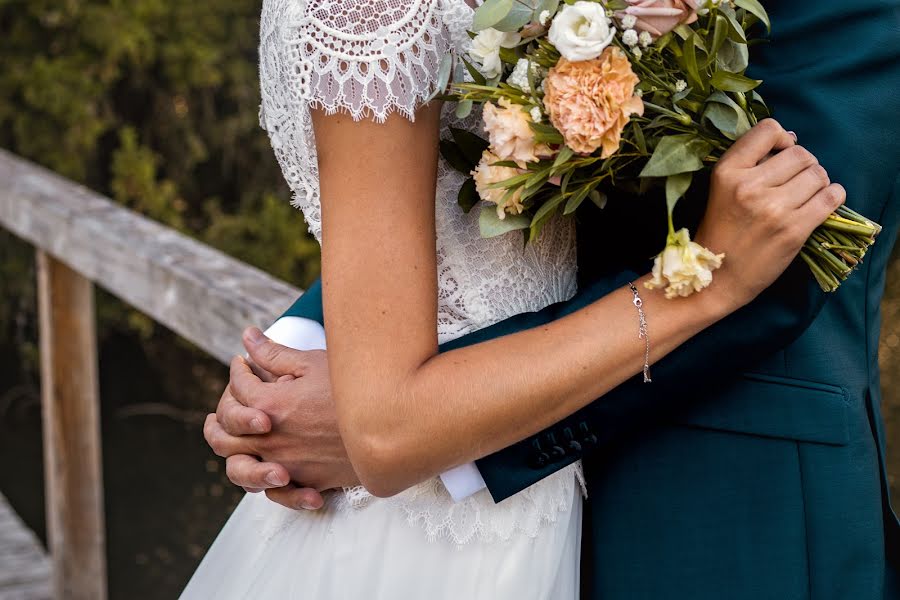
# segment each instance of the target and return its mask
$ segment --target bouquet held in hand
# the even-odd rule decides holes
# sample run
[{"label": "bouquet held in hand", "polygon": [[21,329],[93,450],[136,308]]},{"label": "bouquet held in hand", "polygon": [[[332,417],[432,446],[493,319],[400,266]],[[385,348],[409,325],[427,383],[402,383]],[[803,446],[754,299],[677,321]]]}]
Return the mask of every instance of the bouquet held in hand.
[{"label": "bouquet held in hand", "polygon": [[[648,287],[664,287],[668,297],[686,296],[707,287],[724,258],[692,241],[687,229],[675,230],[671,213],[692,184],[694,174],[712,168],[733,143],[770,112],[756,88],[762,82],[745,76],[752,35],[771,26],[766,11],[757,0],[580,0],[562,3],[558,0],[486,0],[475,12],[469,56],[463,58],[471,80],[452,84],[450,97],[458,102],[457,113],[464,117],[476,103],[482,104],[486,140],[458,128],[440,147],[449,163],[470,177],[459,191],[459,205],[467,211],[484,200],[479,222],[484,237],[522,229],[527,241],[535,241],[546,222],[559,212],[571,216],[586,200],[603,208],[609,191],[645,192],[656,185],[666,190],[669,230],[664,250],[657,257]],[[823,290],[834,291],[863,258],[881,226],[842,206],[813,233],[800,253]]]}]

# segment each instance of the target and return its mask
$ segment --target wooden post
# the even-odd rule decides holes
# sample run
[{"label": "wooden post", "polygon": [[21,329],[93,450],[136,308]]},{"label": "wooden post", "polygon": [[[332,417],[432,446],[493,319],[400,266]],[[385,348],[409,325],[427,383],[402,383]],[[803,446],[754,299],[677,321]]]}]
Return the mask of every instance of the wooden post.
[{"label": "wooden post", "polygon": [[58,600],[105,600],[106,594],[105,545],[95,319],[93,286],[90,281],[43,251],[37,250],[43,427],[48,543],[53,563],[54,597]]}]

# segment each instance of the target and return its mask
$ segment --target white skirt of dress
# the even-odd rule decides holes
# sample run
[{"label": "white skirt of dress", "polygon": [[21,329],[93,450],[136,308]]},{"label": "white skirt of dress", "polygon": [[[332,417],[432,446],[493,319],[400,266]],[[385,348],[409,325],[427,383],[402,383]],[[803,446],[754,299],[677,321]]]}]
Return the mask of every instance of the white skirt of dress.
[{"label": "white skirt of dress", "polygon": [[517,535],[508,540],[489,542],[476,539],[460,546],[445,538],[429,540],[425,529],[409,522],[404,512],[392,501],[373,498],[361,509],[336,509],[333,502],[318,512],[292,511],[270,501],[264,494],[249,494],[242,500],[218,536],[182,594],[181,600],[422,600],[578,600],[579,594],[582,499],[576,484],[570,508],[560,512],[554,522],[543,523],[536,536]]}]

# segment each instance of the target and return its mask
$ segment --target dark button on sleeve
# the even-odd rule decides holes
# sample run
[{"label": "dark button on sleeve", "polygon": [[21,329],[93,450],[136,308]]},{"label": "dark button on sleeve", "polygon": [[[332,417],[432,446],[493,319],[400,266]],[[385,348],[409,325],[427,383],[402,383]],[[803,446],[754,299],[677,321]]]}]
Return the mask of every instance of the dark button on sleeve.
[{"label": "dark button on sleeve", "polygon": [[579,425],[579,431],[582,436],[582,443],[586,445],[592,446],[597,445],[599,441],[596,435],[591,432],[586,422],[581,422]]},{"label": "dark button on sleeve", "polygon": [[549,451],[551,458],[554,462],[558,461],[562,459],[566,456],[566,452],[564,448],[557,444],[556,438],[554,434],[551,432],[547,434],[547,441],[549,445]]},{"label": "dark button on sleeve", "polygon": [[569,450],[574,453],[581,453],[582,447],[580,443],[576,441],[573,433],[571,428],[566,427],[563,432],[564,436],[565,442]]}]

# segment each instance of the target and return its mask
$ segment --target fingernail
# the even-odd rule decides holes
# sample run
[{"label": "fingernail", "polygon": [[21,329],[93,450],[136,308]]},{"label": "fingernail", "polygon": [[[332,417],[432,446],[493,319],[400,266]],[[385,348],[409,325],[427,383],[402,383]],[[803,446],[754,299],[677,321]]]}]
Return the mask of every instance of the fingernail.
[{"label": "fingernail", "polygon": [[266,482],[274,486],[279,486],[279,487],[284,485],[281,480],[276,474],[275,472],[269,472],[265,478]]},{"label": "fingernail", "polygon": [[796,142],[798,141],[798,137],[796,133],[793,131],[787,131],[787,132],[794,140]]},{"label": "fingernail", "polygon": [[262,423],[259,418],[253,418],[251,421],[251,427],[254,431],[258,432],[262,432],[264,431],[264,427]]},{"label": "fingernail", "polygon": [[265,342],[267,338],[264,334],[259,328],[255,327],[251,327],[247,329],[247,337],[251,342],[255,344],[259,344]]},{"label": "fingernail", "polygon": [[319,508],[311,504],[306,502],[301,502],[301,504],[300,505],[302,509],[307,510],[316,510]]}]

